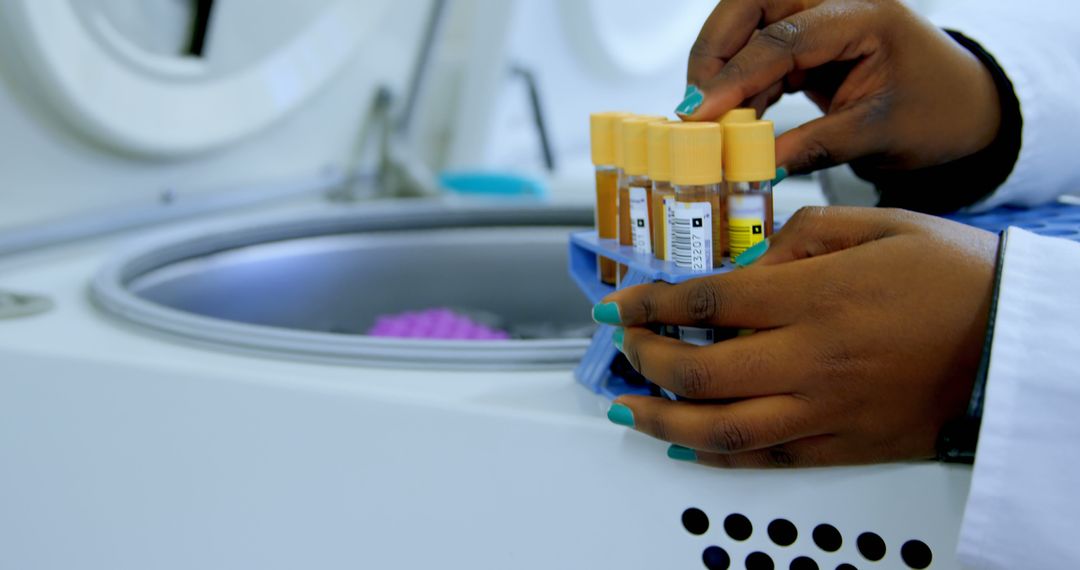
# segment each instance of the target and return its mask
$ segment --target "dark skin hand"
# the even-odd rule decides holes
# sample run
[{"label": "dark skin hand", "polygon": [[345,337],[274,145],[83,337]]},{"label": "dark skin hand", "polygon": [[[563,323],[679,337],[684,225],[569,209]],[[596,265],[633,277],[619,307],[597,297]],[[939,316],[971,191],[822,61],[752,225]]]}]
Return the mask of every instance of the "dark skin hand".
[{"label": "dark skin hand", "polygon": [[[994,234],[945,220],[904,211],[851,208],[803,208],[771,240],[767,252],[750,267],[677,285],[655,284],[626,288],[603,300],[615,304],[625,333],[622,349],[632,365],[648,379],[691,401],[624,395],[615,402],[631,409],[635,430],[696,451],[696,462],[722,467],[792,467],[875,463],[933,457],[938,433],[946,422],[964,414],[982,353],[992,294],[998,239]],[[658,323],[757,330],[752,334],[701,348],[653,333],[647,326]]]},{"label": "dark skin hand", "polygon": [[731,109],[744,104],[757,108],[759,115],[785,93],[803,92],[827,115],[781,135],[777,142],[777,164],[793,174],[850,162],[861,172],[916,169],[946,163],[978,152],[991,144],[999,130],[1001,119],[1000,103],[990,73],[976,57],[898,0],[723,0],[707,20],[690,52],[687,81],[703,90],[705,100],[686,120],[714,120]]}]

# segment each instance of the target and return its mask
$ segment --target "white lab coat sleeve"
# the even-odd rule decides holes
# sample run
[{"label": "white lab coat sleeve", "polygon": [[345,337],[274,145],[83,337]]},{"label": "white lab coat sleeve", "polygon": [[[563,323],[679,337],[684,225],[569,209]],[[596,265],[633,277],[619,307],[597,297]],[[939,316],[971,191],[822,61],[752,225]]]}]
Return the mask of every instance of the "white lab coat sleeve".
[{"label": "white lab coat sleeve", "polygon": [[1040,236],[1012,227],[1007,235],[981,427],[971,487],[957,550],[964,567],[983,569],[1053,569],[1080,568],[1080,243]]},{"label": "white lab coat sleeve", "polygon": [[1023,121],[1021,150],[1013,172],[998,190],[974,206],[973,210],[984,210],[1003,205],[1031,206],[1052,201],[1063,194],[1080,192],[1080,167],[1075,156],[1080,144],[1080,52],[1080,2],[1072,0],[938,0],[928,15],[936,25],[961,32],[978,43],[995,58],[1012,82],[1020,105]]}]

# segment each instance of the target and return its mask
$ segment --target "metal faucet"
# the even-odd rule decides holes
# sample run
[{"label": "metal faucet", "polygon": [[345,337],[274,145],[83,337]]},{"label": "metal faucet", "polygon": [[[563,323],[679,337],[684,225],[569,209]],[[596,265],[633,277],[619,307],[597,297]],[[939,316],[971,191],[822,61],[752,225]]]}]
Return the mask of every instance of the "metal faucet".
[{"label": "metal faucet", "polygon": [[436,177],[429,167],[408,151],[410,128],[424,83],[429,73],[438,39],[447,13],[448,0],[433,0],[420,50],[401,107],[397,108],[394,93],[385,86],[378,90],[358,138],[354,159],[347,165],[343,183],[327,193],[328,198],[335,201],[352,202],[363,199],[433,196],[439,193],[439,185]]}]

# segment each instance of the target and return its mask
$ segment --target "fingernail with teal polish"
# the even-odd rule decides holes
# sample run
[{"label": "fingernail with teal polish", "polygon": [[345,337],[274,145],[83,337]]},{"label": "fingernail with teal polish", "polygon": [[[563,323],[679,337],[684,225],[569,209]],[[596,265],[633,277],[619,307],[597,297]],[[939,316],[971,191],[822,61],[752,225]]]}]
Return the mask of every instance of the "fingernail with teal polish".
[{"label": "fingernail with teal polish", "polygon": [[769,240],[767,239],[757,243],[738,256],[734,261],[735,264],[740,267],[746,267],[754,263],[767,252],[769,245]]},{"label": "fingernail with teal polish", "polygon": [[593,306],[592,315],[594,321],[604,324],[617,325],[621,322],[617,303],[601,303]]},{"label": "fingernail with teal polish", "polygon": [[613,342],[616,348],[621,352],[623,351],[623,345],[624,341],[625,329],[619,328],[614,331],[613,336]]},{"label": "fingernail with teal polish", "polygon": [[697,460],[696,452],[692,449],[678,445],[672,445],[667,449],[667,454],[669,458],[680,461],[693,462]]},{"label": "fingernail with teal polish", "polygon": [[776,170],[776,176],[772,182],[772,185],[777,185],[788,177],[788,171],[785,167],[781,167]]},{"label": "fingernail with teal polish", "polygon": [[685,116],[691,115],[699,108],[703,101],[704,96],[700,89],[695,86],[691,85],[687,87],[687,93],[682,101],[675,111],[678,115]]},{"label": "fingernail with teal polish", "polygon": [[684,93],[684,98],[691,94],[692,91],[697,88],[695,86],[691,84],[687,84]]},{"label": "fingernail with teal polish", "polygon": [[631,409],[621,404],[616,403],[612,405],[607,414],[608,419],[612,422],[616,424],[628,427],[634,427],[634,421],[633,414]]}]

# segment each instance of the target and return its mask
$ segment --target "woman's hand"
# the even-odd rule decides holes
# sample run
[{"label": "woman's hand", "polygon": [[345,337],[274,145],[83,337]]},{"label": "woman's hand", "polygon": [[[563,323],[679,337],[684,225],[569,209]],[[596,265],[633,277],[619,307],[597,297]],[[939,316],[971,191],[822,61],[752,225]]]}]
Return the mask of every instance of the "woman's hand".
[{"label": "woman's hand", "polygon": [[827,114],[785,134],[777,140],[777,164],[794,174],[849,162],[865,170],[915,169],[941,164],[976,153],[994,142],[1001,122],[1000,102],[990,72],[970,52],[897,0],[723,0],[709,17],[691,51],[687,82],[700,88],[700,93],[688,88],[687,98],[676,111],[689,120],[714,120],[730,109],[744,104],[757,107],[759,114],[786,92],[802,91]]},{"label": "woman's hand", "polygon": [[[750,267],[677,285],[655,284],[628,288],[608,296],[593,312],[627,328],[615,338],[632,365],[644,376],[690,401],[633,396],[618,397],[609,418],[672,444],[671,457],[726,467],[809,466],[870,463],[933,457],[938,433],[947,421],[964,415],[981,357],[991,302],[998,238],[993,234],[949,221],[904,211],[851,208],[808,208],[799,211],[768,243],[767,251]],[[703,348],[652,333],[646,326],[659,323],[700,327],[753,329],[757,332]]]}]

